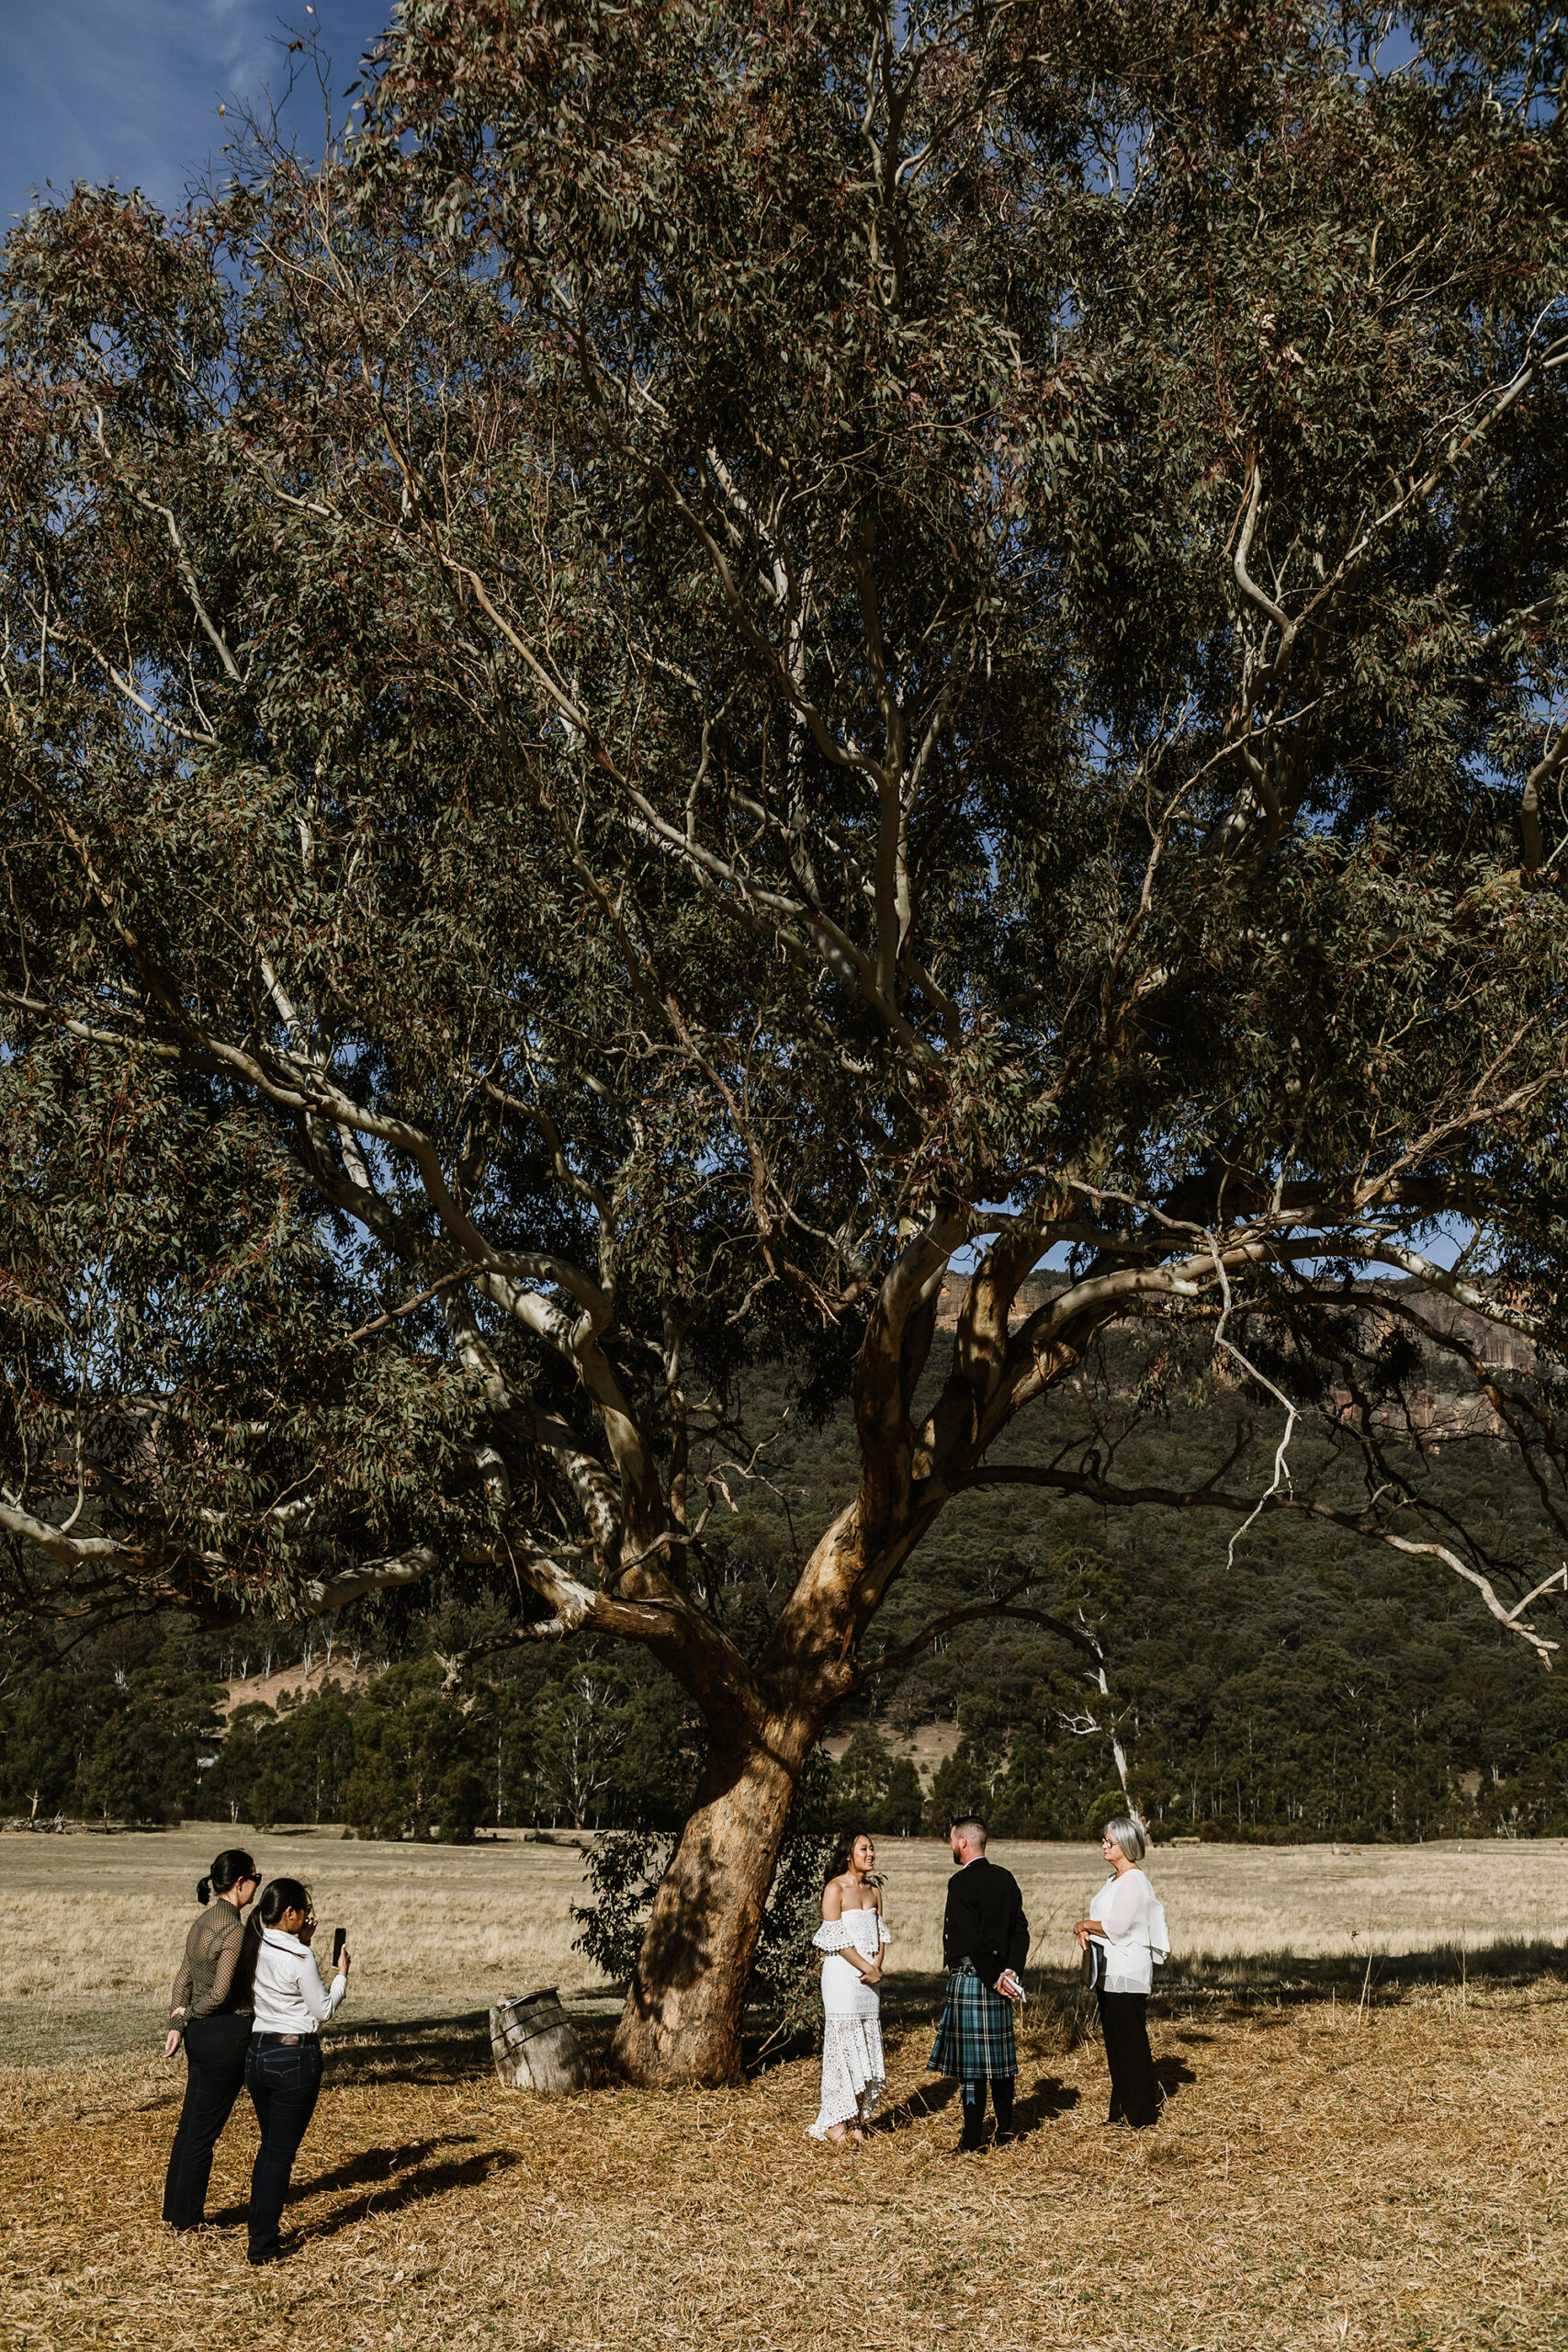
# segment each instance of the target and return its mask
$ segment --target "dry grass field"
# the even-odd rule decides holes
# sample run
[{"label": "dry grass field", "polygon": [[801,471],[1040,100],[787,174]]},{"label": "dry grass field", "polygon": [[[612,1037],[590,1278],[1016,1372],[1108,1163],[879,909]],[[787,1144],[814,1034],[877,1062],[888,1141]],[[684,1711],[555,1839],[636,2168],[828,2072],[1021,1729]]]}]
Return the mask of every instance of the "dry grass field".
[{"label": "dry grass field", "polygon": [[[1568,1841],[1492,1842],[1403,1848],[1160,1848],[1149,1860],[1182,1959],[1383,1960],[1451,1944],[1475,1950],[1500,1939],[1554,1941],[1568,1933]],[[584,1894],[578,1847],[504,1837],[466,1849],[354,1842],[334,1829],[256,1832],[241,1826],[225,1836],[254,1849],[265,1872],[299,1875],[311,1885],[321,1919],[353,1928],[355,2009],[398,2018],[486,2005],[503,1995],[552,1984],[581,1999],[606,1990],[574,1950],[570,1905]],[[0,1837],[0,2060],[128,2054],[155,2033],[194,1904],[194,1885],[226,1833],[207,1824],[166,1833]],[[932,1976],[940,1966],[940,1924],[950,1857],[937,1841],[887,1839],[881,1852],[896,1975]],[[1021,1878],[1038,1962],[1063,1965],[1072,1957],[1067,1928],[1104,1874],[1094,1847],[998,1844],[991,1850]]]},{"label": "dry grass field", "polygon": [[115,2054],[145,2045],[164,2012],[186,1928],[197,1914],[194,1886],[220,1844],[248,1846],[266,1875],[294,1874],[310,1883],[323,1922],[344,1921],[353,1928],[355,2003],[386,2017],[487,2005],[505,1993],[546,1984],[585,1990],[585,1963],[573,1951],[570,1905],[582,1894],[581,1857],[576,1847],[502,1840],[468,1849],[354,1842],[334,1830],[268,1832],[204,1826],[164,1833],[0,1837],[0,1905],[10,1928],[0,1943],[0,2064],[26,2056]]},{"label": "dry grass field", "polygon": [[[1348,2346],[1399,2352],[1547,2352],[1568,2342],[1559,2250],[1567,2207],[1562,1987],[1552,1982],[1406,1993],[1371,2005],[1222,1999],[1168,2004],[1154,2033],[1171,2098],[1161,2128],[1146,2136],[1101,2130],[1101,2055],[1063,2003],[1037,2003],[1021,2051],[1024,2137],[1013,2147],[960,2160],[951,2090],[923,2075],[930,2019],[893,2030],[887,2123],[861,2151],[821,2149],[802,2134],[817,2101],[812,2063],[780,2065],[740,2092],[660,2097],[610,2086],[553,2108],[495,2086],[472,2029],[344,2031],[298,2172],[288,2263],[254,2275],[228,2228],[171,2242],[155,2215],[178,2084],[148,2059],[10,2075],[0,2083],[0,2334],[28,2352],[128,2346],[196,2352],[220,2338],[275,2352],[298,2343],[353,2351],[474,2345],[527,2352],[736,2347],[736,2352],[1105,2349],[1111,2352],[1253,2352]],[[231,2222],[243,2197],[254,2128],[242,2109],[220,2148],[209,2211]]]},{"label": "dry grass field", "polygon": [[[904,1973],[888,1983],[890,2089],[882,2125],[863,2151],[822,2149],[803,2136],[817,2103],[815,2062],[792,2058],[735,2092],[657,2096],[612,2085],[556,2106],[500,2090],[487,2066],[483,2004],[552,1978],[585,1992],[565,1912],[578,1883],[571,1849],[504,1844],[477,1854],[346,1845],[326,1836],[254,1839],[265,1865],[310,1876],[322,1917],[355,1922],[362,1970],[332,2041],[325,2092],[298,2168],[288,2262],[253,2275],[229,2227],[172,2242],[156,2218],[181,2074],[152,2053],[163,1986],[209,1838],[0,1839],[11,2063],[0,2075],[0,2342],[21,2348],[200,2347],[221,2336],[260,2347],[499,2346],[515,2352],[707,2346],[796,2352],[1080,2346],[1124,2352],[1245,2352],[1355,2346],[1404,2352],[1568,2352],[1568,2290],[1558,2258],[1568,2206],[1568,1985],[1551,1950],[1568,1894],[1568,1850],[1556,1846],[1268,1854],[1209,1848],[1156,1854],[1154,1870],[1186,1954],[1156,2005],[1153,2037],[1170,2103],[1153,2134],[1103,2131],[1103,2055],[1062,1977],[1037,1985],[1021,2040],[1020,2142],[960,2160],[953,2087],[924,2075],[936,1988],[923,1973],[942,1875],[940,1849],[893,1846],[885,1859]],[[1087,1849],[1011,1851],[1046,1947],[1097,1874]],[[255,2127],[242,2108],[220,2147],[209,2209],[220,2225],[243,2205]],[[137,2054],[99,2055],[108,1972]],[[1499,1927],[1543,1939],[1534,1951],[1483,1946]],[[605,2004],[579,2011],[602,2063]]]}]

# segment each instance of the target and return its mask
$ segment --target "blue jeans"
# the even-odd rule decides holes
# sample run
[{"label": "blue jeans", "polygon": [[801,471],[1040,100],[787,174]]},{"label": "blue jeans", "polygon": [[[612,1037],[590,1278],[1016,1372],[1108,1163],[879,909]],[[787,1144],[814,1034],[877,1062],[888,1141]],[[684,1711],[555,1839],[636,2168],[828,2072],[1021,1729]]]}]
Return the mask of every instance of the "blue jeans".
[{"label": "blue jeans", "polygon": [[252,2263],[274,2259],[279,2251],[279,2221],[289,2186],[293,2163],[314,2110],[321,2086],[322,2062],[319,2041],[313,2033],[290,2045],[275,2036],[254,2035],[246,2055],[245,2079],[255,2110],[262,2141],[253,2169],[249,2214],[249,2256]]}]

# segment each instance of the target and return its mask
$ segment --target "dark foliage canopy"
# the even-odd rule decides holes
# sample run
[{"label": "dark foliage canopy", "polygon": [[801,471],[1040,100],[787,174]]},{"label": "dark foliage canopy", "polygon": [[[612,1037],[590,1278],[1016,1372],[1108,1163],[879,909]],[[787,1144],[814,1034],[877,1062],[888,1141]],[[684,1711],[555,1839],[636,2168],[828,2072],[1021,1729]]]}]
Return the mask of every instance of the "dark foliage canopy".
[{"label": "dark foliage canopy", "polygon": [[[316,1611],[442,1573],[505,1605],[508,1641],[581,1629],[637,1641],[676,1673],[723,1740],[761,1743],[793,1769],[868,1665],[862,1639],[911,1552],[953,1498],[1002,1477],[1099,1503],[1248,1515],[1272,1474],[1247,1447],[1152,1487],[1120,1479],[1093,1351],[1114,1326],[1146,1326],[1143,1404],[1221,1360],[1278,1427],[1289,1403],[1331,1432],[1337,1486],[1278,1476],[1267,1505],[1449,1563],[1511,1624],[1540,1563],[1437,1506],[1387,1438],[1390,1401],[1435,1351],[1473,1383],[1529,1466],[1545,1526],[1568,1532],[1557,1407],[1563,1321],[1563,725],[1568,356],[1562,23],[1536,7],[1182,5],[741,8],[406,0],[358,110],[320,169],[255,136],[185,219],[87,187],[14,231],[0,279],[0,759],[3,1458],[6,1590],[18,1611]],[[768,1457],[743,1400],[757,1364],[790,1366],[798,1416],[853,1394],[860,1481],[834,1520],[799,1527],[795,1580],[750,1639],[713,1601],[711,1515]],[[1406,1278],[1348,1308],[1345,1283],[1376,1269]],[[1456,1272],[1434,1261],[1435,1229],[1465,1240]],[[1070,1279],[1025,1288],[1053,1250]]]}]

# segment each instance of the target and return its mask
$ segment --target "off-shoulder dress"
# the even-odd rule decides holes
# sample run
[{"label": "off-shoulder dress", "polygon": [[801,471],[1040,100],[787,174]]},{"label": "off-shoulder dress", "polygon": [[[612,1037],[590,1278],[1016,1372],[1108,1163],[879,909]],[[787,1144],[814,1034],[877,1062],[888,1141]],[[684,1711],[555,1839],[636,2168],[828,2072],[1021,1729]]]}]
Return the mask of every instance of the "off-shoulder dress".
[{"label": "off-shoulder dress", "polygon": [[846,1912],[837,1920],[824,1920],[813,1940],[823,1953],[822,1991],[825,2014],[820,2113],[808,2131],[817,2139],[826,2138],[834,2125],[852,2125],[869,2119],[886,2086],[886,2071],[880,2030],[878,1993],[841,1954],[851,1945],[865,1959],[875,1962],[891,1940],[879,1911],[869,1906]]}]

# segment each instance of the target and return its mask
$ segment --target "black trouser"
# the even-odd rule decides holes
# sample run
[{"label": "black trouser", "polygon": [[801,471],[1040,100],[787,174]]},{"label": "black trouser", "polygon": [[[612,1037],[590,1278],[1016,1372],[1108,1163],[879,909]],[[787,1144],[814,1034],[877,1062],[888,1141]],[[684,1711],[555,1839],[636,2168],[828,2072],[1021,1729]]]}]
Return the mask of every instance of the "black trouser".
[{"label": "black trouser", "polygon": [[1098,1990],[1097,1996],[1111,2085],[1110,2121],[1124,2119],[1133,2128],[1146,2128],[1158,2120],[1159,2100],[1145,2019],[1147,1995]]},{"label": "black trouser", "polygon": [[[961,2086],[964,2113],[961,2145],[977,2147],[980,2143],[987,2085],[987,2078],[963,2080]],[[997,2121],[998,2137],[1007,2137],[1011,2132],[1014,2098],[1014,2077],[989,2078],[989,2087]]]},{"label": "black trouser", "polygon": [[177,2229],[195,2228],[202,2222],[215,2146],[243,2086],[252,2020],[248,2016],[221,2015],[189,2020],[183,2035],[188,2072],[184,2103],[168,2165],[164,2199],[164,2220]]},{"label": "black trouser", "polygon": [[278,2251],[280,2217],[289,2186],[292,2165],[313,2112],[321,2086],[322,2061],[318,2039],[314,2033],[287,2040],[276,2034],[255,2034],[251,2041],[245,2064],[245,2078],[256,2112],[262,2138],[252,2176],[249,2223],[249,2256],[252,2262],[270,2260]]}]

